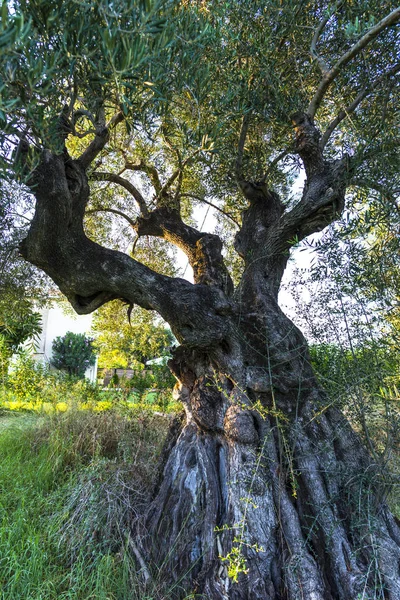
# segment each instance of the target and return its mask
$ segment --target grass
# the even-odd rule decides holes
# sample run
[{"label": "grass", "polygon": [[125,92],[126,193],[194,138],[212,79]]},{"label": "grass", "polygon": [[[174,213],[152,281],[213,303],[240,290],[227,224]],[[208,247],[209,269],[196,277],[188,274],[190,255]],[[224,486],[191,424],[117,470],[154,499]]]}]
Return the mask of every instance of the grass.
[{"label": "grass", "polygon": [[147,505],[157,472],[157,465],[167,430],[167,419],[139,411],[134,416],[113,410],[100,413],[74,411],[53,415],[21,413],[5,414],[4,409],[0,419],[0,578],[1,600],[127,600],[146,600],[165,598],[160,588],[144,593],[142,577],[125,546],[129,543],[128,529],[140,520],[143,507]]}]

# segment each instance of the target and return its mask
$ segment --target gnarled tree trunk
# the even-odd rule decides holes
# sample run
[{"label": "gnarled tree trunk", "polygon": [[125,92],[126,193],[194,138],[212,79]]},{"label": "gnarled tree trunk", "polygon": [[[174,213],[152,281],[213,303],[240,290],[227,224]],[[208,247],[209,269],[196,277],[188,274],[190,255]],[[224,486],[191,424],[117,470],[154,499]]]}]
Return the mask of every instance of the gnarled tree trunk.
[{"label": "gnarled tree trunk", "polygon": [[[400,598],[399,548],[400,532],[374,486],[375,468],[356,435],[338,410],[330,408],[311,371],[306,344],[300,332],[281,312],[273,297],[264,298],[263,307],[241,316],[232,347],[221,350],[225,364],[218,368],[218,361],[207,353],[179,350],[171,366],[181,381],[180,396],[185,406],[187,421],[166,464],[161,486],[148,514],[148,555],[161,569],[160,577],[170,582],[177,598],[184,596],[179,585],[211,599],[303,599],[316,600],[372,598]],[[231,358],[233,362],[230,376],[225,372]]]},{"label": "gnarled tree trunk", "polygon": [[244,258],[245,270],[239,287],[235,292],[221,256],[221,243],[215,235],[203,234],[182,223],[177,206],[168,206],[165,196],[151,213],[146,209],[135,224],[138,231],[167,238],[185,249],[195,273],[195,284],[161,275],[123,254],[99,246],[85,236],[82,217],[90,194],[85,170],[107,141],[103,129],[79,160],[45,151],[31,182],[37,201],[35,217],[21,251],[27,259],[48,272],[79,313],[88,313],[114,297],[156,310],[168,321],[181,344],[171,362],[188,419],[168,458],[161,485],[147,514],[147,534],[142,539],[142,554],[160,569],[161,578],[170,582],[170,598],[184,596],[180,590],[192,590],[210,600],[232,599],[343,600],[374,598],[400,599],[400,531],[373,485],[375,467],[343,416],[329,405],[312,372],[305,338],[278,307],[277,296],[293,238],[299,240],[331,223],[343,209],[345,188],[350,175],[346,159],[329,163],[323,158],[317,129],[308,115],[295,115],[297,150],[305,165],[307,180],[301,200],[290,212],[264,183],[247,182],[238,172],[239,184],[248,203],[236,241],[236,250]]}]

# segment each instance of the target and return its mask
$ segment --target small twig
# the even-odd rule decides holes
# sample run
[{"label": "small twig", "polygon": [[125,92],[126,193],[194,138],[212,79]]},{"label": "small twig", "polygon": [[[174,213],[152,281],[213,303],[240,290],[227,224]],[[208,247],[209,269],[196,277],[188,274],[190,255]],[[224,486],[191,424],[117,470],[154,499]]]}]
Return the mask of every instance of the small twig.
[{"label": "small twig", "polygon": [[183,170],[181,169],[179,174],[174,198],[177,202],[179,201],[181,186],[182,188],[183,176]]},{"label": "small twig", "polygon": [[311,43],[310,52],[312,57],[316,60],[323,76],[329,71],[329,67],[322,58],[317,51],[317,44],[321,35],[327,24],[330,19],[339,7],[342,2],[340,1],[336,3],[331,12],[327,12],[326,16],[320,22],[316,29]]},{"label": "small twig", "polygon": [[132,256],[133,256],[135,252],[136,246],[140,238],[140,237],[138,234],[134,241],[132,246],[131,255]]}]

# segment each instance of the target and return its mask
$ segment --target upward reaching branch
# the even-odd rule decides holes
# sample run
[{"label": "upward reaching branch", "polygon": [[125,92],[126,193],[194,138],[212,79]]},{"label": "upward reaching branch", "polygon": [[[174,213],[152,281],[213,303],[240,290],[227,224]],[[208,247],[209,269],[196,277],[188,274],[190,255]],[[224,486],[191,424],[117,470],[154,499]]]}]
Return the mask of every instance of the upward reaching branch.
[{"label": "upward reaching branch", "polygon": [[317,46],[319,39],[327,24],[330,19],[340,5],[341,1],[335,3],[335,5],[332,11],[327,13],[325,17],[321,20],[316,29],[311,43],[310,52],[312,56],[317,62],[323,75],[328,72],[329,68],[328,66],[319,54],[317,50]]},{"label": "upward reaching branch", "polygon": [[250,116],[248,112],[243,116],[239,138],[237,156],[235,167],[235,174],[239,187],[244,180],[242,168],[243,164],[243,160],[244,148],[247,136],[250,120]]},{"label": "upward reaching branch", "polygon": [[147,163],[142,159],[137,163],[133,163],[126,159],[125,165],[125,169],[135,171],[140,171],[145,173],[149,177],[152,184],[158,197],[162,186],[158,172],[155,166]]},{"label": "upward reaching branch", "polygon": [[356,110],[363,100],[369,96],[373,90],[377,88],[382,81],[391,77],[400,71],[400,63],[399,63],[375,79],[370,85],[363,89],[349,105],[341,110],[338,114],[329,124],[321,139],[320,144],[321,150],[325,147],[331,135],[338,125],[349,115]]},{"label": "upward reaching branch", "polygon": [[79,159],[80,162],[85,169],[87,168],[104,148],[108,141],[110,136],[110,131],[123,121],[124,117],[122,112],[118,112],[112,117],[110,121],[106,124],[103,116],[100,117],[96,125],[96,132],[95,137],[93,140],[82,154]]},{"label": "upward reaching branch", "polygon": [[313,119],[329,87],[336,78],[345,65],[365,48],[369,44],[378,37],[381,32],[400,20],[400,8],[397,8],[388,15],[373,27],[355,44],[345,53],[339,59],[333,67],[329,71],[325,73],[307,110],[307,114]]}]

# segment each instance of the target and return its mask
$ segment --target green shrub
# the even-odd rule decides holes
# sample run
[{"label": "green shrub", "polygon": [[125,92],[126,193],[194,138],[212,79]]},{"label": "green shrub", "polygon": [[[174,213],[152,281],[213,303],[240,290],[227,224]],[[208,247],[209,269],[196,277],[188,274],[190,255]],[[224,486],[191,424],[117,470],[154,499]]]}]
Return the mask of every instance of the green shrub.
[{"label": "green shrub", "polygon": [[58,337],[54,340],[52,345],[53,353],[52,363],[54,367],[61,370],[65,370],[69,375],[83,378],[87,368],[94,365],[96,360],[93,344],[93,339],[87,337],[83,334],[77,334],[72,332],[68,332],[62,337]]},{"label": "green shrub", "polygon": [[18,301],[6,302],[0,300],[0,377],[4,385],[7,374],[9,362],[13,354],[19,350],[21,346],[31,338],[33,346],[37,340],[42,328],[41,316],[40,313],[34,311],[30,302],[24,299],[19,299]]},{"label": "green shrub", "polygon": [[48,368],[44,363],[35,361],[28,353],[21,353],[18,357],[9,374],[8,380],[8,384],[17,400],[27,399],[25,400],[39,399],[43,390],[43,385],[46,378],[53,379]]}]

